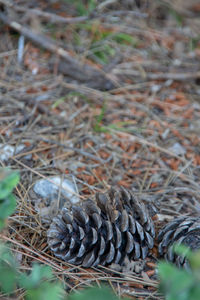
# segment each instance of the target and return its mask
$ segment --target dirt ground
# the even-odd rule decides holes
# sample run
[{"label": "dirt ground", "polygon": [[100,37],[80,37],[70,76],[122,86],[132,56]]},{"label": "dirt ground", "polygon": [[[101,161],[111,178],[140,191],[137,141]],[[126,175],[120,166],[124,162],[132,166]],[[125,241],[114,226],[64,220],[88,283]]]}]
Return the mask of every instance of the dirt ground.
[{"label": "dirt ground", "polygon": [[[94,1],[95,7],[89,5],[93,1],[85,1],[78,5],[79,1],[13,1],[13,7],[6,6],[5,1],[0,2],[0,164],[20,171],[20,183],[15,191],[18,201],[17,211],[9,220],[7,229],[2,235],[3,240],[10,242],[23,270],[30,269],[33,261],[47,264],[52,267],[57,277],[65,283],[68,292],[98,283],[107,282],[118,295],[141,299],[162,299],[157,290],[157,281],[155,268],[158,257],[156,244],[145,262],[138,262],[139,267],[125,265],[121,268],[102,267],[86,269],[68,264],[54,257],[48,247],[46,233],[49,226],[36,211],[32,188],[39,179],[58,175],[63,178],[73,178],[78,188],[77,193],[81,200],[92,196],[99,191],[107,191],[109,187],[121,186],[132,189],[138,196],[159,203],[159,210],[156,224],[157,230],[170,220],[181,215],[198,215],[200,210],[200,68],[200,6],[198,1],[155,1],[151,4],[146,1],[110,1]],[[19,145],[23,145],[23,149],[6,158],[1,155],[9,152],[8,145],[16,150]],[[14,20],[23,27],[18,30],[9,22]],[[23,43],[23,35],[25,38],[23,55],[20,59],[20,47]],[[77,18],[74,22],[70,20],[63,22],[62,18]],[[34,38],[40,36],[50,40]],[[41,12],[49,12],[47,17]],[[62,17],[55,19],[55,15]]]}]

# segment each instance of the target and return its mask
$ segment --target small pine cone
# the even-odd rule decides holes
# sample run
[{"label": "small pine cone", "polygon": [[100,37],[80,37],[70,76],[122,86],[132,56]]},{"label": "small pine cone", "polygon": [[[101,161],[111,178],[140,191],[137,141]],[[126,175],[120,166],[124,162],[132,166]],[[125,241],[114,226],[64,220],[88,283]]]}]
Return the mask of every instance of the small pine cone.
[{"label": "small pine cone", "polygon": [[54,218],[49,230],[47,234],[49,246],[56,256],[70,263],[87,267],[95,266],[99,264],[104,265],[115,263],[122,264],[125,258],[133,259],[146,258],[149,249],[153,248],[155,234],[154,225],[149,212],[147,208],[143,202],[139,202],[135,195],[131,192],[122,188],[118,191],[111,189],[107,194],[96,194],[96,202],[89,199],[83,202],[81,206],[73,206],[71,212],[64,208],[61,215]]},{"label": "small pine cone", "polygon": [[173,250],[173,245],[174,243],[178,244],[182,244],[188,247],[192,250],[200,249],[200,218],[183,216],[184,217],[179,217],[173,220],[161,229],[158,235],[158,244],[159,242],[158,250],[160,257],[164,256],[165,259],[176,264],[179,267],[183,267],[189,270],[189,263],[186,258],[182,255],[177,255]]}]

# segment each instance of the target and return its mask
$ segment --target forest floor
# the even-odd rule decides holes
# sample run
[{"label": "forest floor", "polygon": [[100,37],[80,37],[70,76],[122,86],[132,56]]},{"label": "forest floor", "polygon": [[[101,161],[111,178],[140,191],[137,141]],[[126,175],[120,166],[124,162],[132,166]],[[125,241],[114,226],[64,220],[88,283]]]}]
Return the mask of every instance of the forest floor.
[{"label": "forest floor", "polygon": [[[139,299],[162,299],[157,290],[157,279],[155,273],[155,268],[158,257],[156,247],[152,251],[150,256],[146,259],[144,268],[139,270],[127,267],[116,269],[102,267],[86,269],[68,264],[54,257],[48,248],[46,234],[48,226],[36,210],[32,193],[33,185],[40,179],[58,175],[76,182],[78,198],[87,199],[99,191],[106,191],[109,187],[121,186],[132,189],[135,193],[152,201],[159,201],[158,228],[172,218],[182,215],[198,215],[200,210],[200,37],[200,6],[194,1],[187,5],[185,1],[154,1],[149,6],[145,0],[138,9],[133,1],[123,1],[122,5],[114,1],[97,1],[73,1],[40,1],[35,0],[30,2],[19,1],[12,7],[7,7],[4,1],[0,1],[1,11],[0,24],[0,162],[2,167],[8,166],[13,169],[20,170],[20,183],[15,191],[18,201],[17,212],[9,219],[8,228],[2,235],[3,239],[11,242],[23,269],[30,269],[33,260],[50,265],[59,279],[67,282],[67,292],[97,283],[107,282],[119,296],[135,297]],[[55,46],[51,51],[40,40],[35,42],[25,31],[17,32],[2,16],[12,19],[36,34],[48,37]],[[21,150],[5,158],[5,153],[11,151],[4,146],[13,146],[16,150],[19,145],[23,145]],[[88,75],[87,69],[80,69],[83,64],[96,70],[98,76]],[[58,47],[63,48],[72,60],[70,61],[59,55]],[[19,41],[23,44],[22,34],[25,36],[24,53],[20,59]],[[52,19],[55,15],[65,18],[78,18],[73,21],[65,22],[60,19]],[[48,17],[35,11],[48,12]],[[81,62],[77,70],[74,62]]]}]

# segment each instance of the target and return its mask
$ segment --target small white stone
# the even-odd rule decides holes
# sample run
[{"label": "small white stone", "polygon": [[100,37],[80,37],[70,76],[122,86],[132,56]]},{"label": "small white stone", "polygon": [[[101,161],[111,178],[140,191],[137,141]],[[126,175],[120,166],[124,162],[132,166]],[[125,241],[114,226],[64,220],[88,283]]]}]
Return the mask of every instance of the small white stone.
[{"label": "small white stone", "polygon": [[38,67],[34,67],[32,70],[32,74],[35,75],[38,73],[39,69]]},{"label": "small white stone", "polygon": [[173,80],[171,79],[167,79],[169,80],[166,80],[164,84],[166,87],[170,86],[173,82]]},{"label": "small white stone", "polygon": [[164,132],[163,132],[161,136],[164,141],[167,137],[170,131],[169,127],[168,129],[167,127]]},{"label": "small white stone", "polygon": [[65,111],[63,111],[60,113],[60,117],[66,118],[67,116],[67,112]]},{"label": "small white stone", "polygon": [[173,61],[173,65],[176,66],[180,66],[181,65],[181,61],[178,59],[174,59]]},{"label": "small white stone", "polygon": [[14,147],[9,145],[2,145],[1,143],[0,148],[0,160],[5,161],[7,161],[9,158],[13,156],[14,152]]},{"label": "small white stone", "polygon": [[155,84],[151,86],[151,90],[153,93],[157,93],[161,88],[161,85]]},{"label": "small white stone", "polygon": [[184,155],[186,152],[186,150],[180,143],[176,142],[173,146],[169,148],[170,151],[177,155]]},{"label": "small white stone", "polygon": [[49,99],[50,95],[49,93],[46,93],[42,94],[36,97],[35,100],[35,101],[40,102],[41,100],[41,102],[46,100]]},{"label": "small white stone", "polygon": [[[6,161],[11,157],[16,154],[17,154],[26,147],[24,146],[26,145],[21,144],[15,147],[11,145],[7,144],[8,145],[2,144],[0,144],[0,160],[5,161]],[[31,159],[32,155],[30,154],[31,155],[26,155],[25,158],[27,159]]]}]

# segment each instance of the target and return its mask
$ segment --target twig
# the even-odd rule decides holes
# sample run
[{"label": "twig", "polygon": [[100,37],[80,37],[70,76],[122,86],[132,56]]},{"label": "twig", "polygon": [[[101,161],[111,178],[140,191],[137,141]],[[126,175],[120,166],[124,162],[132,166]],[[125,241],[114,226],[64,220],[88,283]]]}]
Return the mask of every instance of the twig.
[{"label": "twig", "polygon": [[190,79],[194,79],[200,77],[200,71],[195,72],[177,73],[164,73],[158,72],[160,73],[154,73],[146,72],[142,73],[138,71],[132,70],[127,70],[117,69],[112,70],[113,74],[118,75],[118,74],[123,75],[133,76],[142,77],[145,79],[155,80],[159,80],[163,79],[165,80],[170,79],[174,80],[183,81]]},{"label": "twig", "polygon": [[107,0],[103,2],[98,5],[98,10],[102,10],[106,8],[106,6],[111,5],[109,4],[113,4],[117,2],[117,0]]},{"label": "twig", "polygon": [[[64,17],[51,13],[42,11],[38,9],[29,9],[22,6],[11,4],[12,8],[17,11],[27,13],[27,16],[31,15],[40,17],[49,21],[49,22],[59,24],[57,23],[66,24],[70,24],[79,23],[87,20],[88,18],[88,16],[75,17],[72,18]],[[5,1],[0,0],[0,4],[1,3],[3,2],[5,5]]]},{"label": "twig", "polygon": [[112,13],[112,16],[125,16],[129,15],[137,18],[147,18],[148,16],[148,14],[147,13],[143,13],[138,11],[122,10],[115,10],[117,11],[113,11],[106,13],[104,13],[102,17],[104,18],[106,17],[110,17]]}]

